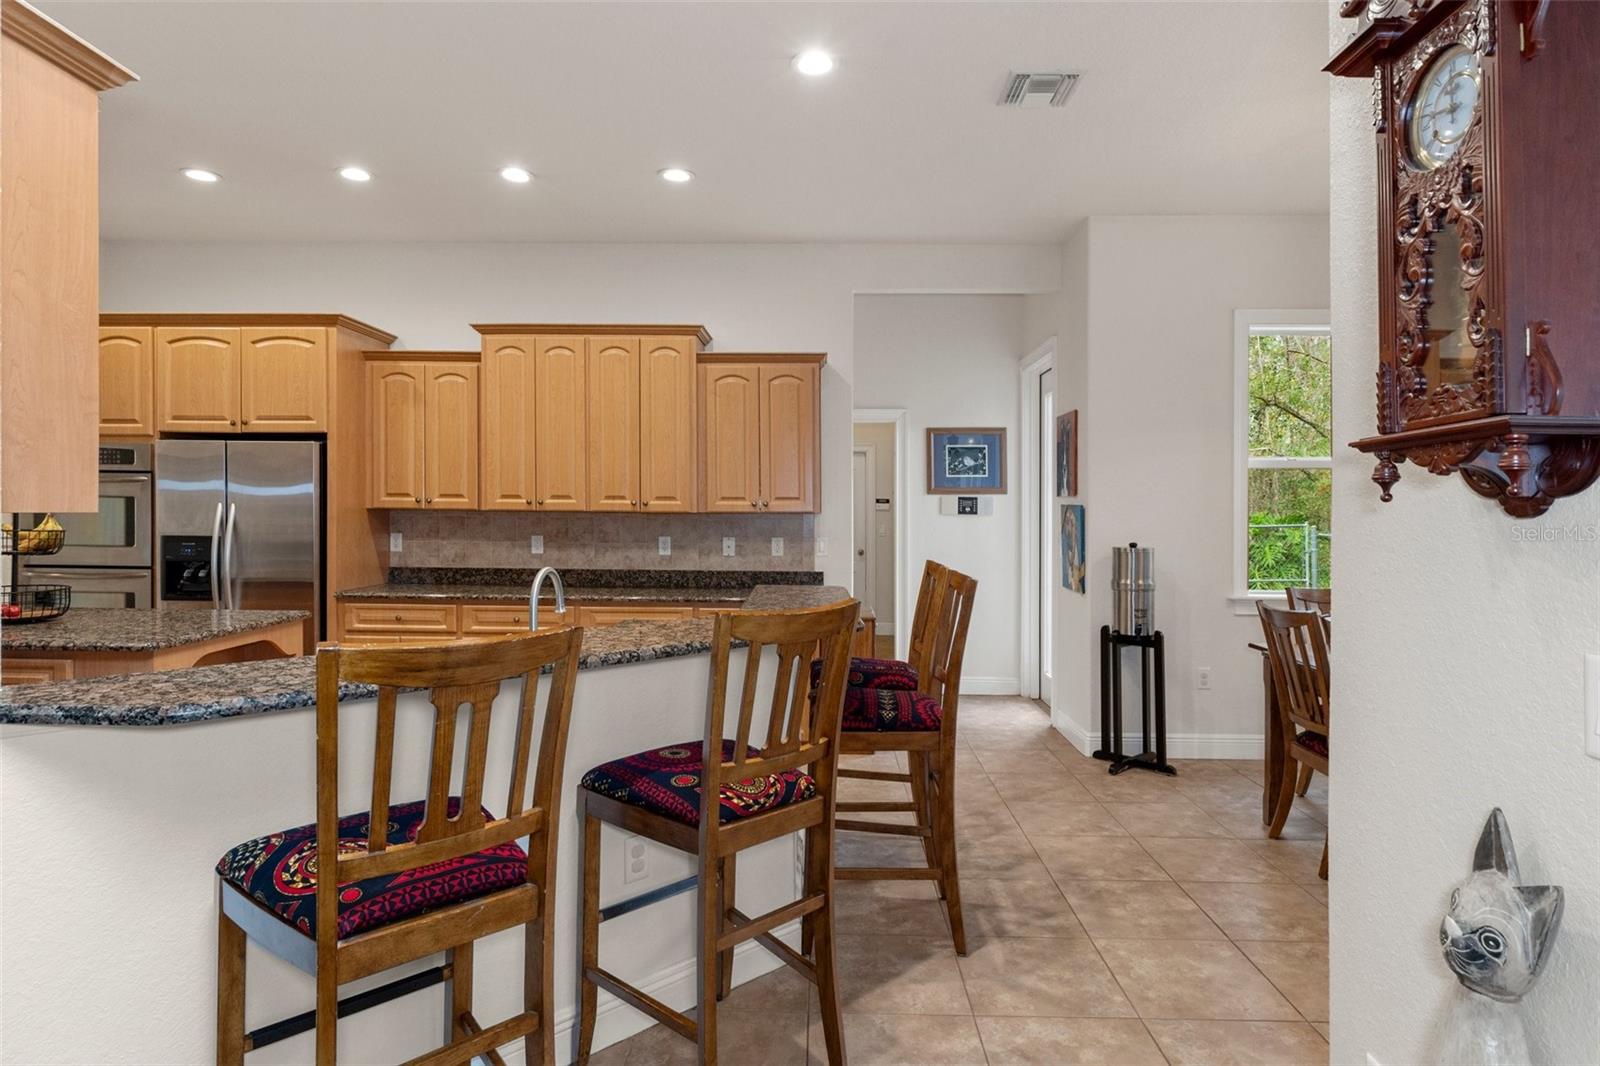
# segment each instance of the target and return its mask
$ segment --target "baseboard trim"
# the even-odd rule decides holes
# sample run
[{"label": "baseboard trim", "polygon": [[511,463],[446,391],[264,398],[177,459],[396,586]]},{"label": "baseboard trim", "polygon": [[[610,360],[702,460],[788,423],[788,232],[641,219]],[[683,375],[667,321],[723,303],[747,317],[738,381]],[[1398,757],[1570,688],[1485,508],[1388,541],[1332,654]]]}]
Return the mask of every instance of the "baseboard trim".
[{"label": "baseboard trim", "polygon": [[[598,993],[594,1046],[596,1052],[651,1027],[655,1021],[602,990]],[[687,1010],[695,1004],[698,961],[690,958],[660,970],[635,984],[638,988],[675,1009]],[[747,941],[734,948],[736,984],[745,983],[786,964],[755,941]],[[567,1064],[574,1060],[573,1035],[576,1007],[568,1007],[557,1011],[555,1039],[557,1062]],[[796,920],[773,931],[785,944],[798,949],[800,922]],[[508,1062],[522,1055],[525,1041],[520,1038],[497,1049]]]},{"label": "baseboard trim", "polygon": [[1020,680],[1016,677],[996,677],[962,676],[960,690],[963,695],[991,695],[1012,696],[1020,694]]},{"label": "baseboard trim", "polygon": [[[1201,759],[1259,759],[1263,757],[1265,739],[1259,734],[1211,734],[1187,733],[1168,735],[1168,756],[1174,758]],[[1100,735],[1098,731],[1088,732],[1069,719],[1054,722],[1055,728],[1079,751],[1087,755],[1100,748]]]}]

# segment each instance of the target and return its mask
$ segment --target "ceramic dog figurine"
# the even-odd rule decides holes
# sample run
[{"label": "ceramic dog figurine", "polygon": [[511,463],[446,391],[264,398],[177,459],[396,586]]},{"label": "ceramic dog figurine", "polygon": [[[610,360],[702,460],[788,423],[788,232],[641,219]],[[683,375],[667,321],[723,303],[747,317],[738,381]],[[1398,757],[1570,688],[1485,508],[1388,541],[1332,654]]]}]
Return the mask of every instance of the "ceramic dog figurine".
[{"label": "ceramic dog figurine", "polygon": [[1524,1028],[1514,1006],[1530,989],[1556,937],[1562,912],[1563,894],[1559,886],[1521,886],[1508,823],[1497,807],[1486,822],[1476,849],[1472,874],[1452,892],[1449,909],[1441,925],[1440,938],[1445,960],[1464,988],[1475,995],[1463,995],[1448,1021],[1440,1063],[1451,1066],[1511,1066],[1531,1062]]}]

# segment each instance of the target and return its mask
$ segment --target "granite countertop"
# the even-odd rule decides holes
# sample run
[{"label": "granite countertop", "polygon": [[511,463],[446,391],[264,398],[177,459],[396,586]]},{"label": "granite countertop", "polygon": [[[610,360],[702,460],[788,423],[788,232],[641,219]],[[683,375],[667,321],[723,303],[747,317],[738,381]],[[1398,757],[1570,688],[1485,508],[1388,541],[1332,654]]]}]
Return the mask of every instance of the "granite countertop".
[{"label": "granite countertop", "polygon": [[840,586],[818,585],[802,586],[794,585],[759,585],[743,600],[743,607],[748,610],[769,611],[802,609],[826,606],[850,598],[849,591]]},{"label": "granite countertop", "polygon": [[[389,583],[344,590],[335,595],[341,601],[381,601],[385,600],[510,602],[526,604],[529,592],[528,584]],[[609,602],[664,603],[742,603],[751,591],[750,587],[716,588],[633,587],[567,587],[564,593],[569,604]],[[554,594],[548,584],[541,592],[541,604],[554,604]]]},{"label": "granite countertop", "polygon": [[37,623],[0,625],[0,649],[11,651],[91,652],[152,652],[304,620],[310,613],[298,611],[179,609],[73,608],[59,618]]},{"label": "granite countertop", "polygon": [[[313,707],[316,701],[314,656],[291,658],[50,683],[0,687],[0,724],[144,726],[167,726]],[[586,630],[579,669],[607,667],[704,653],[710,650],[713,622],[708,620],[626,622]],[[372,686],[348,684],[341,687],[340,700],[372,698],[376,690]]]}]

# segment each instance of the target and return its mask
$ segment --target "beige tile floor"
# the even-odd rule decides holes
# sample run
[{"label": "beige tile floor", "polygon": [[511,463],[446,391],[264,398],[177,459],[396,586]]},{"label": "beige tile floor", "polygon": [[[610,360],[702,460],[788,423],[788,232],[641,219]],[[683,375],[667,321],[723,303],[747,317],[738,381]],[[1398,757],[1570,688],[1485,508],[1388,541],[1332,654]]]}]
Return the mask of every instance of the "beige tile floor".
[{"label": "beige tile floor", "polygon": [[[957,829],[969,955],[957,958],[931,884],[924,882],[842,882],[838,884],[841,995],[847,1051],[854,1066],[881,1064],[1279,1064],[1326,1063],[1328,1010],[1326,885],[1317,878],[1327,807],[1326,781],[1319,776],[1307,797],[1297,799],[1284,840],[1268,841],[1260,822],[1260,763],[1181,760],[1176,780],[1135,771],[1113,778],[1056,734],[1039,704],[1014,698],[980,697],[962,701],[957,789]],[[786,967],[738,988],[718,1010],[722,1058],[799,1066],[825,1062],[821,1027],[810,986]],[[696,1061],[693,1045],[658,1026],[595,1055],[596,1066],[635,1066]],[[843,833],[839,839],[840,864],[907,864],[917,845],[902,838]],[[893,784],[846,781],[844,788],[879,799]]]}]

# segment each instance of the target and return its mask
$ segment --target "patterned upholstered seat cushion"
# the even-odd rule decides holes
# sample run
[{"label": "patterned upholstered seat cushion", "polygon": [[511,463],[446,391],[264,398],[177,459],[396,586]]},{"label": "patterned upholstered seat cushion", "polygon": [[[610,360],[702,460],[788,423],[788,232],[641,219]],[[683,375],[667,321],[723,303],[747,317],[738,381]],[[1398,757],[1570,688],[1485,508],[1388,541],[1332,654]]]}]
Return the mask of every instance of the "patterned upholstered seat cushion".
[{"label": "patterned upholstered seat cushion", "polygon": [[942,726],[942,708],[937,700],[918,692],[892,689],[864,689],[852,688],[847,690],[841,727],[847,732],[938,731]]},{"label": "patterned upholstered seat cushion", "polygon": [[1314,732],[1310,730],[1302,730],[1296,736],[1294,742],[1309,751],[1325,759],[1329,757],[1329,745],[1327,735]]},{"label": "patterned upholstered seat cushion", "polygon": [[[341,884],[338,900],[338,939],[342,939],[441,907],[468,900],[526,883],[527,856],[521,847],[512,842],[463,857],[398,873]],[[316,931],[315,898],[319,863],[315,823],[246,841],[227,851],[215,868],[221,879],[255,900],[298,931],[314,938]],[[417,801],[389,807],[386,838],[390,845],[413,841],[425,816],[425,802]],[[370,814],[363,812],[340,819],[338,826],[341,855],[366,851]],[[447,811],[451,818],[460,813],[460,797],[449,797]]]},{"label": "patterned upholstered seat cushion", "polygon": [[[699,826],[703,771],[703,743],[696,740],[634,754],[596,766],[583,776],[580,787],[691,826]],[[812,798],[816,793],[812,776],[794,768],[777,774],[761,776],[737,782],[725,782],[720,788],[719,823],[725,823]],[[724,739],[721,758],[725,763],[733,758],[735,742]],[[759,750],[751,747],[751,756],[759,755]]]},{"label": "patterned upholstered seat cushion", "polygon": [[[913,691],[918,688],[918,674],[910,664],[899,660],[857,657],[851,659],[846,681],[847,688],[871,689],[891,689]],[[811,682],[814,689],[821,683],[822,660],[812,662]]]}]

